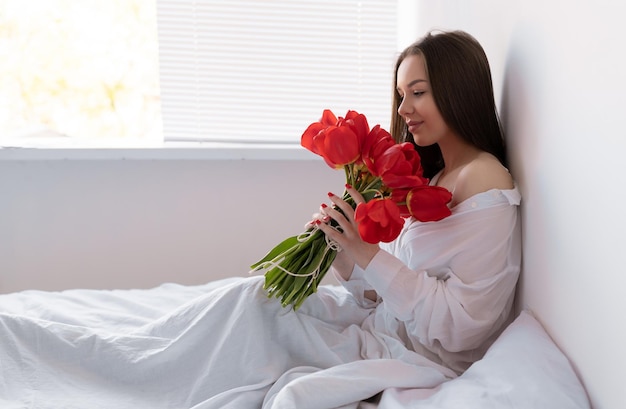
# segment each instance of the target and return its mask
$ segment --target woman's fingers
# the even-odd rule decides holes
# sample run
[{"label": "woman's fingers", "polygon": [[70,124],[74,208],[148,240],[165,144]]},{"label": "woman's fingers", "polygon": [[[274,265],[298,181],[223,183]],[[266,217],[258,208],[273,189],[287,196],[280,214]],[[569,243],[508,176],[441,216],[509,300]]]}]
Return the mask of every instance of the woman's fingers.
[{"label": "woman's fingers", "polygon": [[320,211],[317,213],[312,214],[311,219],[311,220],[306,223],[304,227],[307,229],[312,227],[316,225],[316,221],[327,222],[330,220],[330,216],[326,215],[324,211],[327,206],[326,204],[322,204],[320,207]]},{"label": "woman's fingers", "polygon": [[[323,204],[319,212],[330,218],[322,220],[318,219],[314,222],[323,233],[330,239],[339,245],[345,252],[345,257],[352,262],[358,264],[361,268],[365,268],[380,249],[378,245],[370,244],[363,241],[360,236],[357,225],[354,219],[354,210],[351,205],[340,197],[330,193],[328,195],[334,206],[328,206]],[[352,187],[346,184],[346,191],[352,198],[356,205],[365,202],[362,195]],[[338,226],[334,227],[330,222],[332,218]]]},{"label": "woman's fingers", "polygon": [[343,213],[348,220],[352,220],[354,216],[354,210],[351,205],[344,200],[340,197],[330,192],[328,194],[329,198]]},{"label": "woman's fingers", "polygon": [[350,185],[346,184],[345,186],[347,191],[353,199],[356,205],[366,202],[360,192]]},{"label": "woman's fingers", "polygon": [[[319,217],[316,217],[312,222],[318,225],[326,233],[335,240],[335,235],[341,234],[342,232],[350,238],[358,234],[357,226],[354,220],[354,207],[343,199],[329,191],[328,197],[335,206],[329,206],[323,203],[320,207]],[[346,190],[357,205],[364,202],[363,196],[355,189],[346,183]],[[329,219],[334,219],[341,231],[336,231],[332,226],[328,225]],[[321,224],[326,225],[323,229]],[[317,219],[321,223],[316,223]]]},{"label": "woman's fingers", "polygon": [[[329,193],[329,197],[335,205],[324,208],[324,213],[336,222],[340,230],[338,233],[343,234],[344,238],[351,239],[358,235],[357,225],[354,221],[354,211],[351,205],[339,197]],[[330,220],[321,220],[326,224]],[[336,237],[329,236],[334,239]],[[333,228],[330,225],[329,228]],[[324,230],[325,234],[326,230]]]},{"label": "woman's fingers", "polygon": [[[341,232],[338,228],[333,227],[328,223],[322,222],[318,220],[316,223],[317,227],[326,235],[326,237],[337,243],[340,247],[344,247],[344,240],[345,238],[343,232],[343,227]],[[341,225],[338,226],[341,227]]]}]

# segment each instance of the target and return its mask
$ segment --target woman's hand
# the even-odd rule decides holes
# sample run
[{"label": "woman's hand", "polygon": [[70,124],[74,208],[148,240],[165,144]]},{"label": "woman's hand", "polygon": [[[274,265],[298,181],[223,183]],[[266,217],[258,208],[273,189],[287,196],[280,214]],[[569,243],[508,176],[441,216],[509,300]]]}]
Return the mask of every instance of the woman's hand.
[{"label": "woman's hand", "polygon": [[[346,281],[350,279],[355,263],[345,251],[338,251],[332,264],[333,269]],[[319,212],[312,215],[312,220],[305,225],[305,230],[313,227],[318,228],[321,224],[330,222],[331,217],[325,214],[325,210],[327,206],[324,202],[319,209]]]},{"label": "woman's hand", "polygon": [[[350,204],[343,200],[339,197],[329,192],[329,198],[341,211],[331,206],[322,205],[320,212],[321,218],[316,219],[314,223],[324,232],[327,237],[337,243],[342,250],[338,254],[335,263],[338,263],[337,268],[344,279],[348,279],[352,269],[354,262],[364,270],[379,250],[379,246],[375,244],[371,244],[362,240],[359,233],[357,224],[354,220],[354,210]],[[352,187],[346,184],[346,189],[357,205],[364,202],[362,195]],[[331,219],[335,220],[341,230],[332,227],[330,224]],[[347,265],[351,266],[347,272],[348,277],[345,276]]]}]

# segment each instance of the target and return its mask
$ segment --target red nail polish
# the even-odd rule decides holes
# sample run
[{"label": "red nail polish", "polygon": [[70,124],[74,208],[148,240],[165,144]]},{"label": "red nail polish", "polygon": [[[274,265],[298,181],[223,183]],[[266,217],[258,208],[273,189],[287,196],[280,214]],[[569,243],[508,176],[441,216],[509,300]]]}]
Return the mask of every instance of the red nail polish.
[{"label": "red nail polish", "polygon": [[335,195],[331,192],[328,192],[328,196],[331,197]]},{"label": "red nail polish", "polygon": [[318,218],[317,221],[316,219],[314,223],[317,225],[320,225],[321,223],[321,222]]},{"label": "red nail polish", "polygon": [[351,189],[353,187],[349,184],[345,184],[345,186],[347,189]]},{"label": "red nail polish", "polygon": [[327,208],[327,205],[324,203],[322,203],[321,206],[323,208]]}]

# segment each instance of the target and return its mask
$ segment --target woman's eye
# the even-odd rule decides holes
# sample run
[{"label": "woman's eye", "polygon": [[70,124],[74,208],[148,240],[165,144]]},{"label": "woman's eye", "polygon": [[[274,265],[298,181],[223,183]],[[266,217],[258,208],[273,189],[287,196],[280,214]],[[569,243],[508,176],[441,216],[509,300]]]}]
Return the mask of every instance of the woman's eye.
[{"label": "woman's eye", "polygon": [[422,91],[415,91],[414,90],[413,95],[418,97],[424,94],[426,92]]}]

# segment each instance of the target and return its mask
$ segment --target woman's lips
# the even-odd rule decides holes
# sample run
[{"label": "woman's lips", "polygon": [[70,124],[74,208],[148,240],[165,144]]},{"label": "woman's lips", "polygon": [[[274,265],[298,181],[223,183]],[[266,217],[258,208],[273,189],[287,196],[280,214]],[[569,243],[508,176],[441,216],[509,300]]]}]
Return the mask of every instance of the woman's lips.
[{"label": "woman's lips", "polygon": [[409,132],[411,133],[415,133],[421,126],[424,123],[421,121],[409,121],[407,124]]}]

